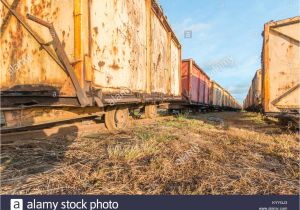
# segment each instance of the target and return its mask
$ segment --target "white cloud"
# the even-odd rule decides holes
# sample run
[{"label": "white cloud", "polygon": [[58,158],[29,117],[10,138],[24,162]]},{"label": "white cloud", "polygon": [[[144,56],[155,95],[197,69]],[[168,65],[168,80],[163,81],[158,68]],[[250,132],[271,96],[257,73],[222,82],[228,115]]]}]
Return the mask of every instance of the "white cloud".
[{"label": "white cloud", "polygon": [[194,32],[200,32],[210,30],[212,27],[212,25],[208,23],[196,22],[191,18],[186,18],[181,22],[177,24],[176,24],[175,28],[177,32],[181,32],[185,30],[192,30]]}]

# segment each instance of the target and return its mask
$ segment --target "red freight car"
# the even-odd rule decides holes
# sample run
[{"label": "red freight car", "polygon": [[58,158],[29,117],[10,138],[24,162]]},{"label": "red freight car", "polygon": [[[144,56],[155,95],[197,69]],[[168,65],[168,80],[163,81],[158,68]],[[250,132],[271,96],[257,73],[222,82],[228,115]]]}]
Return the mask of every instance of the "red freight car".
[{"label": "red freight car", "polygon": [[190,59],[186,60],[182,60],[182,96],[192,104],[199,104],[207,106],[209,105],[210,88],[211,84],[210,83],[210,79],[206,73],[196,64],[194,60]]}]

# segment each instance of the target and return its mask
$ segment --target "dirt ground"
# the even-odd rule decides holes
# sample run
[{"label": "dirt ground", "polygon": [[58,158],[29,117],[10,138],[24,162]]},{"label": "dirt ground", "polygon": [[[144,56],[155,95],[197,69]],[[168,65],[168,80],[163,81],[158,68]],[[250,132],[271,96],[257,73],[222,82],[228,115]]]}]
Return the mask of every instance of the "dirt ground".
[{"label": "dirt ground", "polygon": [[[155,120],[136,120],[127,130],[116,133],[109,133],[104,129],[103,124],[93,125],[88,122],[67,125],[60,127],[54,132],[41,131],[30,134],[18,136],[16,141],[7,141],[1,143],[1,194],[130,194],[144,194],[148,195],[159,194],[173,194],[197,195],[210,194],[214,195],[255,194],[278,194],[282,195],[299,194],[299,137],[297,133],[279,125],[276,120],[264,118],[260,115],[252,113],[239,113],[221,112],[223,113],[195,114],[159,117]],[[92,125],[95,129],[88,129]]]}]

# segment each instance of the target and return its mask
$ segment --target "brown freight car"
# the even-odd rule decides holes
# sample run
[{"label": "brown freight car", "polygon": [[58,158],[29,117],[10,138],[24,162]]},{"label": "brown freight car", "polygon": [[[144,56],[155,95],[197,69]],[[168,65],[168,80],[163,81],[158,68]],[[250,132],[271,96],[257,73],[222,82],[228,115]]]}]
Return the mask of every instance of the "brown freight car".
[{"label": "brown freight car", "polygon": [[190,104],[196,104],[205,106],[209,106],[210,104],[209,96],[210,94],[210,87],[211,85],[209,76],[197,65],[194,60],[190,59],[186,60],[182,60],[182,94],[184,98],[190,102]]},{"label": "brown freight car", "polygon": [[210,77],[206,74],[204,70],[199,67],[193,59],[187,59],[182,61],[182,97],[188,102],[184,105],[195,108],[193,109],[202,110],[240,110],[241,108],[234,98],[230,95],[231,94],[215,82],[210,80]]},{"label": "brown freight car", "polygon": [[136,108],[145,108],[148,117],[155,115],[156,107],[160,102],[181,100],[181,46],[162,11],[155,0],[120,0],[116,1],[106,0],[97,1],[87,0],[48,0],[42,1],[20,0],[0,0],[0,12],[4,17],[0,19],[1,33],[0,45],[1,75],[0,87],[1,91],[1,110],[4,114],[6,127],[19,127],[38,124],[53,121],[89,116],[105,116],[106,126],[110,129],[122,128],[125,124],[129,111]]}]

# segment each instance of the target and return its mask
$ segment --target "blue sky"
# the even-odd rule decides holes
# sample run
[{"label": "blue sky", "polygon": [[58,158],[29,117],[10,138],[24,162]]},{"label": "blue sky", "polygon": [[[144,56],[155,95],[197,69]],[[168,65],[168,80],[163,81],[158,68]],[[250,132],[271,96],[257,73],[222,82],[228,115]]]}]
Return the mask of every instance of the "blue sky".
[{"label": "blue sky", "polygon": [[[212,78],[229,91],[241,104],[244,99],[256,70],[260,68],[261,64],[261,52],[263,39],[261,35],[263,30],[264,23],[274,20],[279,20],[299,15],[299,0],[195,0],[158,0],[162,7],[178,37],[183,47],[183,58],[193,58]],[[185,38],[184,31],[192,31],[192,38]]]}]

